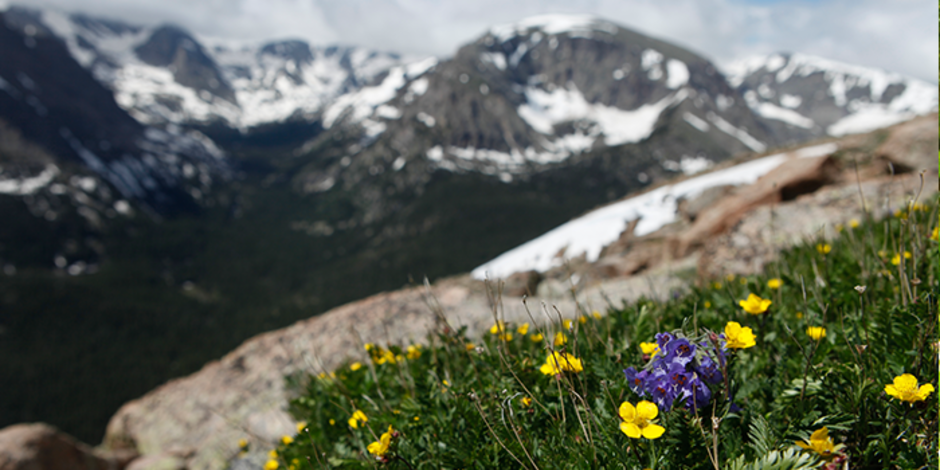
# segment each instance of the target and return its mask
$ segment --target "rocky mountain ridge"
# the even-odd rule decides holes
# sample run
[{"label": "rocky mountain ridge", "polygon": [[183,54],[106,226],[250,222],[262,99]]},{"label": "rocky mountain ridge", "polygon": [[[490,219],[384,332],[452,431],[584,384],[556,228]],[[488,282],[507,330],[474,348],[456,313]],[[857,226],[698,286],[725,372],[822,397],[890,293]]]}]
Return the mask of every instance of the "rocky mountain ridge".
[{"label": "rocky mountain ridge", "polygon": [[399,55],[370,51],[355,47],[311,47],[304,41],[286,40],[252,46],[204,45],[190,33],[176,26],[142,27],[121,22],[91,17],[80,13],[69,14],[50,9],[37,10],[14,6],[6,12],[19,29],[52,34],[62,39],[75,59],[103,84],[113,90],[118,103],[141,123],[158,125],[175,124],[180,125],[218,123],[238,129],[292,119],[309,119],[331,101],[343,94],[359,88],[401,61]]},{"label": "rocky mountain ridge", "polygon": [[766,119],[773,129],[796,141],[825,135],[836,136],[865,132],[897,123],[931,112],[937,108],[937,91],[935,86],[885,71],[852,65],[809,55],[784,53],[745,59],[728,66],[728,80],[742,94],[749,107],[758,115]]}]

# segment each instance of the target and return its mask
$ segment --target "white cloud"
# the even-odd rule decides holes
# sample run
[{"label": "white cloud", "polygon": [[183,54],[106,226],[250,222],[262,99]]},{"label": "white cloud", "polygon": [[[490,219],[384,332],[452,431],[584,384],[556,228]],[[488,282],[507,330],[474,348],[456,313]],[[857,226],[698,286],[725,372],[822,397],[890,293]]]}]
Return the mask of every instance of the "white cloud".
[{"label": "white cloud", "polygon": [[693,49],[720,64],[748,55],[785,51],[801,52],[861,65],[878,67],[936,83],[938,36],[933,3],[927,0],[834,0],[750,3],[743,0],[676,0],[669,2],[654,0],[519,0],[512,2],[495,0],[140,0],[30,0],[33,5],[49,5],[148,24],[173,21],[201,35],[227,40],[257,41],[297,36],[316,44],[343,43],[413,54],[451,55],[462,44],[479,36],[491,25],[512,22],[528,16],[547,13],[584,13],[596,15],[639,31]]}]

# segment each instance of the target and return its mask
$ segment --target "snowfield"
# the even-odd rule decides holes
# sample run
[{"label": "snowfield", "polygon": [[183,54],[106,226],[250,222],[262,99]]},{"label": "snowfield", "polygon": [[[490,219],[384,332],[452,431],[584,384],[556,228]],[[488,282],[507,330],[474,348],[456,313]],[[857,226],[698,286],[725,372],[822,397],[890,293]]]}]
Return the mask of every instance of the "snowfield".
[{"label": "snowfield", "polygon": [[676,220],[678,199],[693,198],[710,188],[727,185],[741,185],[750,184],[791,158],[808,158],[824,156],[834,152],[839,148],[834,142],[804,148],[788,153],[775,154],[685,180],[676,184],[666,185],[636,196],[611,204],[568,222],[474,269],[470,275],[476,279],[489,279],[504,278],[518,272],[533,270],[543,272],[563,264],[565,260],[584,255],[590,263],[597,260],[603,248],[618,239],[630,222],[639,219],[633,235],[641,236],[651,233]]}]

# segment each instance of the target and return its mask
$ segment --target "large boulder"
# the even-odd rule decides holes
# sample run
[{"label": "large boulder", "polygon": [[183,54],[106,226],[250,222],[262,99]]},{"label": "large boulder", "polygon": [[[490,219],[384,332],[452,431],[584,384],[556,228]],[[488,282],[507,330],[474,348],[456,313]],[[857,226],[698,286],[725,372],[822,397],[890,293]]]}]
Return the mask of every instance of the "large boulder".
[{"label": "large boulder", "polygon": [[108,454],[100,454],[88,446],[44,423],[18,424],[0,430],[0,470],[119,470],[125,468],[130,460],[137,456],[134,451],[124,451]]}]

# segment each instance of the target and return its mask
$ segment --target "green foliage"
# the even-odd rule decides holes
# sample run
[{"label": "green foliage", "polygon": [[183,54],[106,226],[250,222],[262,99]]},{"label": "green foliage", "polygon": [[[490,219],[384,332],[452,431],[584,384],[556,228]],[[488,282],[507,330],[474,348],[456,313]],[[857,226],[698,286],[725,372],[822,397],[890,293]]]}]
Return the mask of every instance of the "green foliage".
[{"label": "green foliage", "polygon": [[727,470],[793,470],[810,469],[815,468],[818,464],[818,459],[809,454],[800,452],[793,448],[782,451],[770,451],[754,461],[746,463],[743,455],[728,463]]},{"label": "green foliage", "polygon": [[[919,385],[937,383],[937,241],[930,238],[937,221],[936,207],[915,206],[886,221],[845,228],[837,239],[812,241],[785,252],[763,275],[704,281],[681,298],[660,302],[643,299],[599,315],[579,313],[577,321],[530,325],[524,334],[515,324],[477,341],[444,324],[429,336],[419,355],[405,345],[369,345],[371,360],[364,364],[346,364],[332,374],[293,378],[293,383],[304,384],[299,397],[290,404],[293,414],[307,425],[289,444],[278,447],[277,463],[286,468],[479,468],[581,469],[648,468],[804,469],[827,463],[868,468],[937,466],[937,395],[909,403],[886,394],[884,387],[904,372],[916,376]],[[629,388],[622,371],[628,367],[642,368],[648,360],[638,347],[659,332],[681,330],[686,337],[709,338],[709,332],[721,333],[729,320],[754,330],[757,345],[728,352],[724,381],[712,387],[712,403],[696,413],[678,404],[652,421],[666,429],[658,439],[631,439],[621,429],[620,405],[645,400]],[[581,361],[582,368],[547,376],[540,371],[553,349]],[[747,314],[736,304],[750,293],[773,300],[764,314]],[[816,341],[806,333],[809,326],[825,327],[827,334]],[[347,421],[360,409],[369,419],[352,428]],[[568,343],[555,345],[552,340],[559,331],[566,334]],[[779,289],[767,286],[771,277],[783,280]],[[829,439],[816,437],[824,426]],[[387,432],[388,450],[379,445]]]}]

